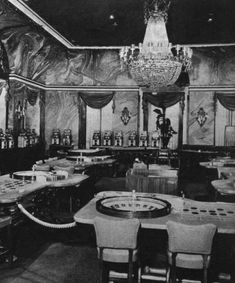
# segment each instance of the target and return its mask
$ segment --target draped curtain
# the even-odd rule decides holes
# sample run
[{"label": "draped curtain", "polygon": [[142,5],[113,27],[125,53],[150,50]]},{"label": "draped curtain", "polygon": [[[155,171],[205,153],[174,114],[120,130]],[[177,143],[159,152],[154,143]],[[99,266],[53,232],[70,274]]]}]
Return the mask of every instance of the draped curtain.
[{"label": "draped curtain", "polygon": [[231,111],[235,111],[235,93],[216,93],[216,97],[223,106],[227,109]]},{"label": "draped curtain", "polygon": [[181,101],[182,97],[184,97],[184,92],[162,92],[155,95],[150,94],[152,93],[144,93],[143,96],[143,106],[144,108],[147,106],[148,102],[155,106],[155,107],[164,108],[166,108],[165,109],[174,105],[180,101]]},{"label": "draped curtain", "polygon": [[92,108],[100,109],[107,105],[113,98],[114,94],[114,92],[107,92],[103,93],[99,92],[80,92],[79,94],[82,99],[85,103],[87,105]]}]

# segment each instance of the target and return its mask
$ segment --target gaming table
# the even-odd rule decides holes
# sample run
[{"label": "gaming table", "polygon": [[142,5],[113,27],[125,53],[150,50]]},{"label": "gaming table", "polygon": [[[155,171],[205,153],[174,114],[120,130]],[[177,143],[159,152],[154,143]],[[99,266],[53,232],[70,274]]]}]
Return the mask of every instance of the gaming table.
[{"label": "gaming table", "polygon": [[[171,210],[169,214],[158,217],[148,218],[140,218],[141,228],[166,230],[166,222],[169,220],[176,221],[187,224],[197,224],[214,223],[217,227],[218,233],[231,234],[235,234],[235,203],[206,202],[201,202],[170,195],[158,194],[136,193],[136,196],[149,196],[152,198],[156,198],[164,200],[171,204]],[[130,196],[132,192],[114,192],[106,191],[98,194],[87,204],[74,215],[74,220],[78,223],[89,224],[93,224],[95,216],[102,216],[106,218],[110,218],[121,217],[119,216],[115,216],[115,210],[123,210],[122,205],[126,205],[121,202],[112,205],[114,212],[113,216],[107,215],[97,210],[95,203],[101,199],[106,199],[110,197],[117,196],[117,200],[121,196]],[[151,210],[152,205],[150,205]]]},{"label": "gaming table", "polygon": [[52,181],[42,182],[26,179],[13,179],[8,175],[6,175],[0,176],[0,204],[7,203],[14,203],[30,194],[47,187],[53,188],[52,187],[61,188],[78,185],[90,177],[86,175],[75,174],[70,176],[66,179],[57,181]]}]

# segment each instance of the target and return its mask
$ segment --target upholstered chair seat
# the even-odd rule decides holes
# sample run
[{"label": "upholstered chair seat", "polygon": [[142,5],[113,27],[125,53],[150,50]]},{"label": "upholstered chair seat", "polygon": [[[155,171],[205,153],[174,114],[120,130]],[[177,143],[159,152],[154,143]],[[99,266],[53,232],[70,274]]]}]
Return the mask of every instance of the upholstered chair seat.
[{"label": "upholstered chair seat", "polygon": [[98,257],[100,265],[100,269],[101,273],[100,282],[108,282],[105,278],[104,267],[104,263],[124,263],[128,264],[128,275],[127,273],[128,282],[131,283],[133,279],[134,272],[133,271],[133,264],[137,261],[138,257],[137,240],[138,233],[140,226],[140,221],[137,219],[121,219],[110,218],[96,217],[94,223],[96,235],[96,239],[98,252]]},{"label": "upholstered chair seat", "polygon": [[[114,249],[116,250],[110,249],[104,249],[103,252],[103,260],[109,262],[124,263],[128,263],[129,261],[129,254],[128,250],[122,249]],[[134,251],[133,249],[132,261],[135,262],[137,261],[138,257],[138,251],[136,248]],[[98,251],[98,258],[100,258],[99,248]]]},{"label": "upholstered chair seat", "polygon": [[176,281],[176,268],[199,269],[203,270],[203,283],[207,283],[207,271],[209,267],[211,256],[212,246],[213,240],[216,230],[216,226],[210,223],[201,225],[188,225],[181,223],[170,221],[167,222],[168,242],[168,261],[170,268],[170,278],[172,278],[172,282],[175,283]]},{"label": "upholstered chair seat", "polygon": [[[176,266],[181,268],[196,269],[203,269],[203,257],[202,255],[192,254],[179,253],[176,257]],[[168,261],[171,266],[172,264],[172,253],[168,251]],[[211,257],[212,256],[208,256],[206,262],[206,266],[208,269]]]}]

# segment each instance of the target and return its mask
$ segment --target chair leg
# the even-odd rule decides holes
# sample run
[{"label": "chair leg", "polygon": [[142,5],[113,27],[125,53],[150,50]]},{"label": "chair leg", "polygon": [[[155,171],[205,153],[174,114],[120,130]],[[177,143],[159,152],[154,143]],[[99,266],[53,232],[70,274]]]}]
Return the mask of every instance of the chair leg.
[{"label": "chair leg", "polygon": [[171,269],[172,273],[171,271],[172,275],[172,282],[175,283],[176,283],[176,256],[177,254],[176,253],[172,253],[172,268]]},{"label": "chair leg", "polygon": [[203,283],[207,283],[207,268],[205,267],[203,271]]},{"label": "chair leg", "polygon": [[207,283],[207,255],[203,255],[203,283]]},{"label": "chair leg", "polygon": [[99,282],[102,283],[103,281],[103,263],[102,259],[99,259]]},{"label": "chair leg", "polygon": [[141,279],[142,269],[140,265],[138,268],[138,283],[141,283]]},{"label": "chair leg", "polygon": [[12,224],[8,225],[7,229],[7,233],[8,249],[8,254],[9,266],[12,267],[13,261],[13,251],[12,236]]},{"label": "chair leg", "polygon": [[168,268],[166,272],[166,283],[170,283],[170,268]]},{"label": "chair leg", "polygon": [[104,264],[103,259],[103,248],[100,248],[99,251],[100,255],[99,256],[99,283],[106,283],[105,272]]},{"label": "chair leg", "polygon": [[128,273],[128,283],[132,283],[133,266],[133,251],[131,250],[129,250],[129,258]]},{"label": "chair leg", "polygon": [[132,260],[129,264],[128,275],[128,283],[132,283],[132,279],[133,269],[133,264]]}]

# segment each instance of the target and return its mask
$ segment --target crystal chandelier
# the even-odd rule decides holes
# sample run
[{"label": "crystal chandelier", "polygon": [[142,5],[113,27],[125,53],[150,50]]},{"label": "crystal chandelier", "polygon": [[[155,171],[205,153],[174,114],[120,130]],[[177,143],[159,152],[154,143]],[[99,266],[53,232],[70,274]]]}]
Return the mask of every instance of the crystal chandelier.
[{"label": "crystal chandelier", "polygon": [[173,85],[178,78],[182,70],[186,72],[189,68],[191,63],[192,51],[190,48],[177,45],[173,46],[169,42],[165,24],[167,16],[167,8],[170,7],[165,5],[165,10],[159,10],[157,1],[163,3],[167,0],[156,0],[154,4],[156,10],[149,12],[143,45],[140,42],[139,46],[132,45],[127,47],[123,47],[120,51],[120,55],[122,66],[127,67],[132,77],[139,86],[143,86],[149,88],[152,92],[156,92],[159,87]]}]

